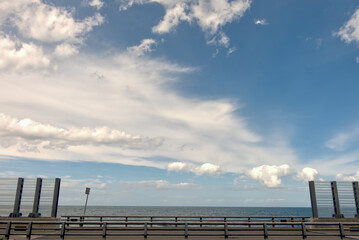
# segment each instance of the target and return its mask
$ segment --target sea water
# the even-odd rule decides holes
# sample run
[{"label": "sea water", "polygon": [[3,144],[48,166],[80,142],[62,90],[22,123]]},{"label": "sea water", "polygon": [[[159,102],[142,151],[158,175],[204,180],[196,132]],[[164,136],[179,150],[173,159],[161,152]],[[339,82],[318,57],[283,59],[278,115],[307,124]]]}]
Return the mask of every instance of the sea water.
[{"label": "sea water", "polygon": [[[311,217],[311,208],[301,207],[184,207],[150,206],[88,206],[86,210],[86,215],[119,216],[196,216],[294,216],[304,216]],[[82,215],[84,212],[84,206],[59,206],[58,211],[58,216],[77,215]]]}]

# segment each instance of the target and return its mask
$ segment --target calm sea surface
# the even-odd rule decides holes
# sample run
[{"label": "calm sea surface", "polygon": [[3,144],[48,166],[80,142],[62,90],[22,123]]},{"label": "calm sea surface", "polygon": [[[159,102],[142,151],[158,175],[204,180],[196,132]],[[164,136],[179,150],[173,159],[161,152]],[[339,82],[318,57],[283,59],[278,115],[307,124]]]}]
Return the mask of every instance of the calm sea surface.
[{"label": "calm sea surface", "polygon": [[[286,207],[156,207],[142,206],[144,207],[136,206],[87,206],[86,215],[120,215],[153,216],[311,216],[311,208],[295,207],[288,208]],[[83,206],[59,206],[58,211],[58,216],[71,215],[82,215],[84,210]]]}]

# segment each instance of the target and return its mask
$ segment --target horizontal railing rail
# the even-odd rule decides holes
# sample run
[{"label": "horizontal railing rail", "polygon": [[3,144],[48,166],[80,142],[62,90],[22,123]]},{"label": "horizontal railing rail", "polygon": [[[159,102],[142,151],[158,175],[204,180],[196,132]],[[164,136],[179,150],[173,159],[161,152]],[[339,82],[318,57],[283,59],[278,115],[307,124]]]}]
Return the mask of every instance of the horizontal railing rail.
[{"label": "horizontal railing rail", "polygon": [[29,240],[33,237],[51,237],[51,239],[87,239],[88,237],[106,240],[115,237],[131,237],[131,239],[148,239],[148,237],[158,237],[160,236],[169,238],[174,237],[186,239],[196,239],[196,237],[216,237],[216,239],[227,239],[231,237],[259,237],[265,239],[272,237],[293,237],[296,239],[307,239],[311,237],[318,239],[323,239],[330,236],[339,239],[343,239],[346,237],[359,237],[359,222],[332,223],[292,222],[250,222],[246,221],[240,222],[207,222],[204,228],[199,221],[191,222],[177,222],[159,221],[154,224],[153,222],[133,222],[129,223],[125,221],[110,222],[92,221],[76,222],[60,221],[56,222],[52,221],[0,221],[0,236],[7,240],[12,239],[24,239],[24,237]]},{"label": "horizontal railing rail", "polygon": [[182,222],[187,221],[196,221],[205,223],[208,222],[214,222],[218,221],[231,222],[241,221],[256,222],[305,222],[311,217],[307,216],[135,216],[133,215],[115,216],[108,215],[110,216],[89,215],[85,216],[81,215],[65,215],[61,216],[61,220],[66,221],[104,221],[108,222],[115,221],[126,221],[130,222],[141,221],[147,221],[151,222],[162,221]]}]

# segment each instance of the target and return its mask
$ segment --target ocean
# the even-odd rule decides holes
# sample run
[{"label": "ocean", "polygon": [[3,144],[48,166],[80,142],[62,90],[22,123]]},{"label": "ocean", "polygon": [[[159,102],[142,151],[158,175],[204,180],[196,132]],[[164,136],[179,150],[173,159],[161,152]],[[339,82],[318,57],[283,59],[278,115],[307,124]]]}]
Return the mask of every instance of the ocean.
[{"label": "ocean", "polygon": [[[92,215],[113,216],[117,215],[138,216],[306,216],[311,217],[311,208],[303,207],[188,207],[142,206],[87,206],[86,215]],[[82,215],[84,211],[84,206],[59,206],[58,211],[58,216],[75,215]]]}]

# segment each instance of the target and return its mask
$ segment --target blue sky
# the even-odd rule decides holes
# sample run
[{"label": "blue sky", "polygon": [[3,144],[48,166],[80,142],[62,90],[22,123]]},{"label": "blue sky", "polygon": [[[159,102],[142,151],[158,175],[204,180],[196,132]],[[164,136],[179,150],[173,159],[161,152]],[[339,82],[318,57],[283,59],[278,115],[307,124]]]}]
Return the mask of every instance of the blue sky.
[{"label": "blue sky", "polygon": [[316,1],[212,0],[97,0],[55,1],[31,0],[5,1],[0,2],[0,154],[1,177],[61,177],[62,181],[60,204],[84,204],[84,187],[92,187],[90,205],[218,206],[309,206],[307,180],[323,180],[354,181],[359,179],[359,113],[357,109],[359,82],[359,5],[357,1],[320,0]]}]

